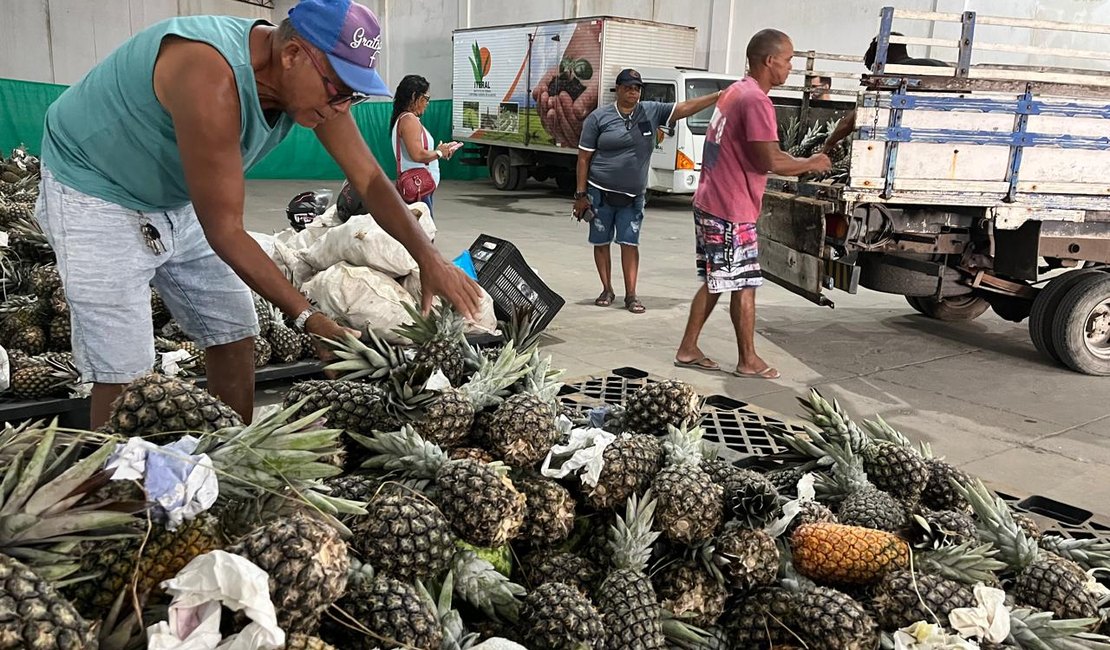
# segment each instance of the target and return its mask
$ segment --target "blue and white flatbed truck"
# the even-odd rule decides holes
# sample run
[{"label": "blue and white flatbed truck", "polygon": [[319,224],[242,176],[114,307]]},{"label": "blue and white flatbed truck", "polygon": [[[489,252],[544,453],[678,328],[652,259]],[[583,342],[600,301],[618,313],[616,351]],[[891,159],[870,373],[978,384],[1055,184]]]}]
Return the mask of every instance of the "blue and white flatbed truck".
[{"label": "blue and white flatbed truck", "polygon": [[[1018,323],[1028,319],[1031,341],[1044,355],[1081,373],[1110,376],[1110,26],[904,10],[887,7],[881,13],[876,61],[854,98],[856,115],[847,180],[839,182],[771,177],[760,220],[761,264],[770,279],[820,305],[834,305],[828,294],[834,289],[855,293],[859,287],[905,296],[915,311],[940,320],[971,320],[991,308],[1002,318]],[[887,55],[891,43],[934,47],[955,61],[947,68],[890,64]],[[1083,60],[1084,68],[976,63],[982,53],[1035,55],[1034,61]],[[1016,37],[1034,45],[982,42],[976,33],[1051,35]],[[899,29],[906,33],[950,34],[958,38],[914,37],[892,33]],[[803,74],[853,78],[853,73],[810,70]],[[1098,46],[1055,48],[1046,44],[1061,43]],[[931,21],[931,28],[913,28],[912,21]]]}]

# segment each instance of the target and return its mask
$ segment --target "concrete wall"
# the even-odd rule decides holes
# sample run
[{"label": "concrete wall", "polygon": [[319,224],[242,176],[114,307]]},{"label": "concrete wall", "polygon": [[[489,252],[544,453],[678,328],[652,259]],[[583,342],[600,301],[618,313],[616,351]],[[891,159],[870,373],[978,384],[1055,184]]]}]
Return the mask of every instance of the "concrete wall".
[{"label": "concrete wall", "polygon": [[179,15],[220,14],[270,19],[272,10],[233,0],[0,0],[0,77],[63,84],[71,84],[83,77],[91,66],[105,57],[131,35],[158,21]]},{"label": "concrete wall", "polygon": [[[972,10],[985,14],[1066,21],[1110,24],[1110,0],[815,0],[506,0],[357,0],[375,10],[385,25],[385,49],[379,60],[385,81],[393,87],[405,74],[416,73],[429,78],[433,98],[450,97],[452,29],[596,15],[615,15],[698,27],[696,62],[704,68],[738,74],[743,71],[743,51],[750,36],[763,27],[775,27],[792,35],[796,48],[861,55],[877,30],[880,7],[893,3],[901,9],[953,12]],[[129,35],[158,20],[175,15],[220,13],[267,18],[278,23],[297,0],[274,0],[273,11],[233,0],[0,0],[0,77],[71,84]],[[981,26],[976,37],[990,41],[1039,46],[1110,51],[1110,36],[1044,32],[1034,39],[1028,30]],[[1106,62],[1079,62],[1019,54],[979,53],[975,61],[1110,68]],[[897,29],[911,35],[956,38],[957,26],[916,22],[899,22]],[[911,54],[953,60],[955,51],[911,47]],[[831,69],[859,72],[859,65],[829,65]],[[850,81],[837,81],[838,86],[851,86]]]}]

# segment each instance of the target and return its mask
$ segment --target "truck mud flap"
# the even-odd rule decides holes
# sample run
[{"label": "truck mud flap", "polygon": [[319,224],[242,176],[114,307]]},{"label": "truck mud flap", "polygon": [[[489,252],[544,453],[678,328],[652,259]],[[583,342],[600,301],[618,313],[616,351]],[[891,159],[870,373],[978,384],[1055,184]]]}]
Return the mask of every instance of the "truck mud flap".
[{"label": "truck mud flap", "polygon": [[819,305],[835,306],[823,292],[836,287],[853,293],[858,279],[858,269],[853,266],[836,262],[825,258],[825,215],[834,209],[833,202],[769,190],[764,196],[763,211],[757,223],[760,240],[760,265],[766,278],[795,293]]}]

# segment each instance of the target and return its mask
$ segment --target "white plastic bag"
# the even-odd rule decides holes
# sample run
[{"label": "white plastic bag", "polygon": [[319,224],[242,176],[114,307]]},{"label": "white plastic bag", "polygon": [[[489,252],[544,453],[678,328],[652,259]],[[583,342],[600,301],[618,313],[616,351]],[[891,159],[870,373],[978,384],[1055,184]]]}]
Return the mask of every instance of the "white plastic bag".
[{"label": "white plastic bag", "polygon": [[402,340],[392,333],[392,329],[411,322],[403,304],[416,305],[414,298],[395,280],[377,270],[341,263],[318,273],[302,286],[302,290],[324,312],[341,323],[358,330],[370,329],[387,340],[397,342]]},{"label": "white plastic bag", "polygon": [[[329,229],[301,254],[302,259],[317,270],[324,270],[342,261],[355,266],[374,268],[394,278],[404,277],[418,268],[416,262],[402,244],[394,239],[381,228],[371,215],[355,215],[343,224]],[[428,238],[434,238],[436,227],[424,203],[420,203],[409,206]]]},{"label": "white plastic bag", "polygon": [[6,391],[10,386],[10,376],[11,372],[10,365],[10,361],[6,349],[2,346],[0,346],[0,392]]},{"label": "white plastic bag", "polygon": [[[492,297],[484,289],[480,288],[482,296],[479,306],[477,322],[467,322],[465,333],[469,334],[476,333],[495,334],[498,326]],[[404,277],[401,281],[402,285],[414,299],[417,305],[421,305],[422,297],[422,290],[419,269]],[[442,299],[437,297],[434,302],[438,304]]]}]

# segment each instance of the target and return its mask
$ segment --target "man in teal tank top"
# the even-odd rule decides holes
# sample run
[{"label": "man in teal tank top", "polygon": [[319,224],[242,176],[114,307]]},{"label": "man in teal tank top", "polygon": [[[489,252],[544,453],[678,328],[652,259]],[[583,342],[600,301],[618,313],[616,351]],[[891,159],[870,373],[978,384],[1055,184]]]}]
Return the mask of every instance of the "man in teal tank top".
[{"label": "man in teal tank top", "polygon": [[309,305],[243,227],[244,171],[271,151],[296,124],[310,128],[370,205],[382,227],[405,246],[420,265],[426,310],[435,295],[443,296],[472,319],[480,298],[479,287],[440,255],[421,230],[368,149],[350,113],[351,106],[372,96],[390,94],[374,68],[381,44],[380,26],[372,11],[350,0],[301,0],[281,25],[228,17],[202,16],[169,19],[136,34],[63,94],[47,111],[43,144],[43,180],[36,215],[55,251],[71,311],[75,361],[85,380],[93,382],[91,424],[94,428],[106,421],[111,403],[129,381],[150,371],[154,362],[149,286],[156,287],[185,331],[205,349],[210,391],[250,421],[254,392],[253,340],[259,330],[248,286],[277,306],[304,331],[328,338],[342,337],[345,329]]}]

